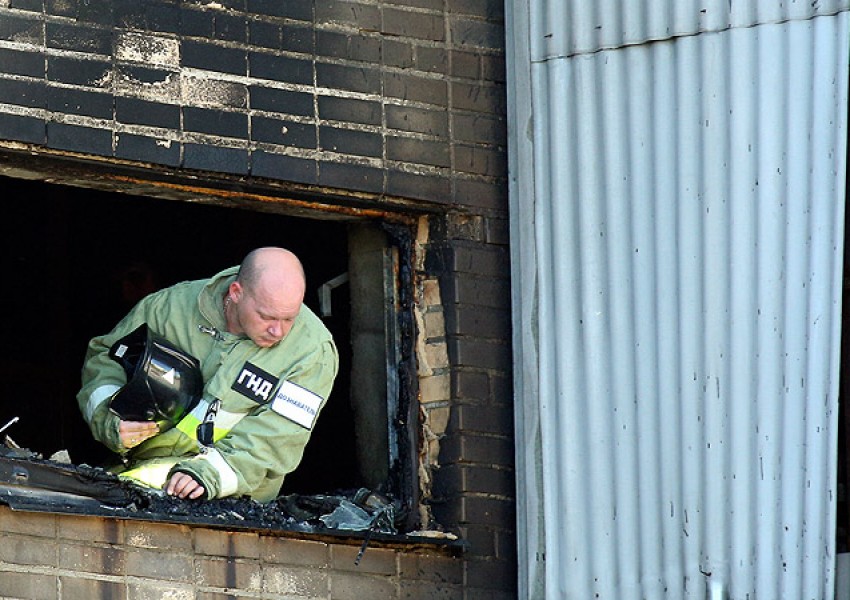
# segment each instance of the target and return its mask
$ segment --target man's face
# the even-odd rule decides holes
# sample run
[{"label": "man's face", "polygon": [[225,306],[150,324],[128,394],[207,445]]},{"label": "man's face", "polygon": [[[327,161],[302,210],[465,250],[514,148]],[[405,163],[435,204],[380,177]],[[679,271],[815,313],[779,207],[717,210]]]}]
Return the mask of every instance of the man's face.
[{"label": "man's face", "polygon": [[291,294],[272,293],[260,283],[256,288],[241,287],[236,310],[236,317],[239,327],[257,346],[266,348],[271,347],[280,342],[290,331],[299,312],[301,304],[300,296]]}]

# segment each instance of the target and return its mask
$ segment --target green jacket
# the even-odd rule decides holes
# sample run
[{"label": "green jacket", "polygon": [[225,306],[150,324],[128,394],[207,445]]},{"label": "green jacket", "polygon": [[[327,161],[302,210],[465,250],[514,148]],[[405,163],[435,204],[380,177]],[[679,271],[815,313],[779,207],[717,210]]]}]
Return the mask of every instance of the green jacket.
[{"label": "green jacket", "polygon": [[[238,271],[236,267],[223,271],[211,279],[180,283],[145,297],[108,335],[94,338],[88,345],[77,402],[95,438],[124,457],[125,465],[120,472],[153,487],[161,487],[175,470],[191,474],[206,490],[207,498],[247,495],[263,503],[276,497],[285,476],[299,464],[316,418],[331,391],[338,368],[338,355],[332,337],[320,320],[305,304],[287,336],[273,348],[260,348],[246,336],[227,333],[221,299]],[[204,398],[197,407],[176,426],[127,451],[122,445],[118,433],[119,417],[109,409],[109,399],[127,381],[123,368],[108,356],[109,347],[143,323],[200,361],[204,382]],[[222,402],[215,420],[214,449],[200,454],[194,430],[215,398]]]}]

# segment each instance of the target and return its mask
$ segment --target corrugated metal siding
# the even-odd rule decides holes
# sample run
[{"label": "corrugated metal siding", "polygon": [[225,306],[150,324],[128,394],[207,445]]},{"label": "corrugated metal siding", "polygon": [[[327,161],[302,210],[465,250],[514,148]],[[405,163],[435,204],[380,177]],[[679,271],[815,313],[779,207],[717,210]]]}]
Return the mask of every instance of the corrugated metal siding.
[{"label": "corrugated metal siding", "polygon": [[[848,14],[841,2],[736,2],[514,2],[508,7],[511,191],[517,413],[518,523],[522,597],[629,599],[646,598],[820,599],[832,597],[834,536],[838,364],[847,118]],[[630,15],[646,15],[647,29],[634,40],[652,38],[651,32],[702,19],[701,7],[716,10],[727,6],[727,25],[696,35],[537,62],[534,45],[549,24],[570,23],[566,55],[601,44],[580,41],[583,34],[602,36],[595,24],[637,22]]]},{"label": "corrugated metal siding", "polygon": [[831,15],[848,10],[848,0],[595,0],[562,0],[558,1],[532,2],[531,56],[534,61],[594,52],[601,49],[640,44],[651,41],[752,26]]}]

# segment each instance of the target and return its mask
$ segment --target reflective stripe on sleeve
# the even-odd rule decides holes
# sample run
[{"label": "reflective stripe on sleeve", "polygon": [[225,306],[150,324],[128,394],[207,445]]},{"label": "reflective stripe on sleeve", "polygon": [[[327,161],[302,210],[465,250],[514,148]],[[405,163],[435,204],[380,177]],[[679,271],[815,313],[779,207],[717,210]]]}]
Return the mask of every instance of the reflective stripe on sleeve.
[{"label": "reflective stripe on sleeve", "polygon": [[[177,429],[192,439],[196,439],[196,431],[197,427],[203,420],[210,405],[210,401],[205,398],[198,403],[195,408],[178,423]],[[230,412],[219,408],[214,421],[214,433],[213,440],[218,441],[224,437],[245,417],[247,413],[240,413]]]},{"label": "reflective stripe on sleeve", "polygon": [[122,387],[114,384],[106,384],[95,389],[90,395],[86,405],[84,415],[87,422],[90,422],[94,413],[101,404],[113,396]]},{"label": "reflective stripe on sleeve", "polygon": [[218,450],[212,448],[206,453],[199,455],[200,459],[208,461],[213,468],[217,471],[220,481],[220,489],[218,497],[224,497],[232,495],[237,491],[238,481],[236,473],[225,460]]}]

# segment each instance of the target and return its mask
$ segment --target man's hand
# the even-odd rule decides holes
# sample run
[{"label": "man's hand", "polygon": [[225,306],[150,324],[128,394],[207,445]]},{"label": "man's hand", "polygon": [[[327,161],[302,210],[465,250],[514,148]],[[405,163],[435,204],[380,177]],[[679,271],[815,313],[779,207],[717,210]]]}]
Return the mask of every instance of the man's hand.
[{"label": "man's hand", "polygon": [[201,485],[192,477],[186,473],[176,472],[172,476],[164,489],[168,495],[175,496],[185,499],[197,499],[204,495],[206,489]]},{"label": "man's hand", "polygon": [[119,434],[121,441],[125,448],[132,448],[138,445],[159,433],[159,426],[156,422],[148,421],[139,422],[137,421],[127,421],[121,420],[119,424]]}]

